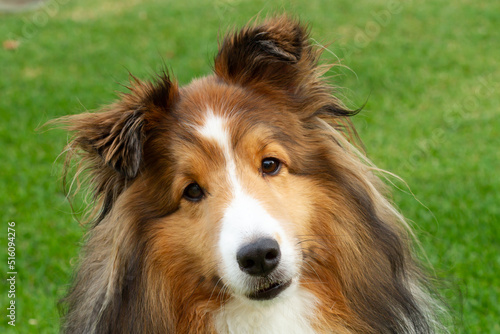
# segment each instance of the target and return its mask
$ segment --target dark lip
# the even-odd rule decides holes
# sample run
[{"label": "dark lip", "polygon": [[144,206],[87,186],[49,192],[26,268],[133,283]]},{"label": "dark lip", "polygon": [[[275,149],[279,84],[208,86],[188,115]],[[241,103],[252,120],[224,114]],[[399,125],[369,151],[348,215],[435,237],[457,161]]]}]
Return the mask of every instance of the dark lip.
[{"label": "dark lip", "polygon": [[265,300],[269,300],[274,298],[291,285],[292,281],[293,280],[290,280],[286,282],[277,282],[273,283],[268,287],[261,289],[258,290],[248,295],[247,297],[252,300],[258,300],[260,301]]}]

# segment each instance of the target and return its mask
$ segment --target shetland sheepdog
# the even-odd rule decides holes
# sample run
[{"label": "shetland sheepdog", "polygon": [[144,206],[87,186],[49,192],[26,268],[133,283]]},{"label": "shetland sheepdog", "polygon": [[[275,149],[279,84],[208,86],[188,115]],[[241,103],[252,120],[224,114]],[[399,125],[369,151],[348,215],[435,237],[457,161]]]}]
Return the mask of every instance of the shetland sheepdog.
[{"label": "shetland sheepdog", "polygon": [[69,116],[60,120],[74,136],[67,147],[70,161],[80,161],[78,174],[85,173],[94,199],[94,208],[89,214],[89,228],[74,281],[64,301],[63,333],[78,333],[432,333],[437,331],[432,294],[412,251],[412,234],[403,218],[385,197],[384,187],[373,164],[364,156],[349,117],[357,113],[344,106],[322,76],[330,67],[319,64],[320,49],[310,42],[309,29],[295,19],[279,15],[231,32],[220,42],[212,73],[181,88],[166,71],[151,82],[132,78],[127,92],[116,102],[98,112]]}]

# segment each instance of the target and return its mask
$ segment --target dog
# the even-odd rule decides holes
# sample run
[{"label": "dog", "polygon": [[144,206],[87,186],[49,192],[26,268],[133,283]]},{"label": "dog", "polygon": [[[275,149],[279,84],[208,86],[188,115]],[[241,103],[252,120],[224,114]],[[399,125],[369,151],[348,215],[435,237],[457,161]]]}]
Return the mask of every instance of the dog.
[{"label": "dog", "polygon": [[63,302],[66,308],[61,331],[67,333],[433,333],[438,330],[434,298],[426,276],[412,252],[413,235],[401,214],[389,202],[377,169],[364,155],[349,117],[357,113],[344,105],[323,77],[329,67],[319,63],[321,49],[310,42],[309,29],[298,20],[287,16],[276,16],[228,33],[219,44],[212,74],[180,88],[165,70],[152,81],[142,81],[132,76],[128,90],[118,101],[98,112],[68,116],[59,120],[74,135],[67,148],[69,161],[79,161],[78,176],[85,172],[95,203],[89,215],[89,229],[71,288]]}]

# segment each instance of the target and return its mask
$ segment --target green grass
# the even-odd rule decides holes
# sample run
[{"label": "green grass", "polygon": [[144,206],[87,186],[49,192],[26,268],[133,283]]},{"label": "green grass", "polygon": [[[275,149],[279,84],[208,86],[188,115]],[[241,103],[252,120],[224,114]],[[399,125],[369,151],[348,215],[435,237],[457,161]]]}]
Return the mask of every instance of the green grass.
[{"label": "green grass", "polygon": [[[499,60],[500,30],[500,2],[453,1],[387,1],[317,0],[277,2],[237,0],[131,1],[90,0],[86,1],[50,0],[50,6],[32,13],[1,16],[0,40],[23,39],[17,50],[0,49],[0,221],[2,225],[0,236],[0,312],[2,333],[55,333],[60,325],[56,301],[63,296],[71,274],[72,261],[77,255],[82,229],[74,219],[61,188],[60,175],[62,159],[55,160],[68,139],[62,131],[36,132],[36,128],[48,120],[67,114],[96,109],[112,100],[121,83],[127,83],[128,71],[139,77],[148,78],[166,63],[181,83],[210,72],[211,60],[217,48],[217,34],[229,26],[240,25],[255,15],[285,10],[299,14],[302,20],[310,22],[314,38],[322,43],[335,42],[328,47],[353,71],[338,67],[330,73],[335,84],[346,88],[343,92],[352,108],[368,102],[363,113],[355,121],[371,159],[381,167],[402,176],[425,207],[407,193],[395,190],[394,200],[414,225],[431,262],[444,284],[442,291],[456,320],[455,333],[500,333],[500,174]],[[7,224],[16,221],[17,320],[15,329],[6,322],[7,292]],[[333,62],[335,56],[326,52],[325,59]]]}]

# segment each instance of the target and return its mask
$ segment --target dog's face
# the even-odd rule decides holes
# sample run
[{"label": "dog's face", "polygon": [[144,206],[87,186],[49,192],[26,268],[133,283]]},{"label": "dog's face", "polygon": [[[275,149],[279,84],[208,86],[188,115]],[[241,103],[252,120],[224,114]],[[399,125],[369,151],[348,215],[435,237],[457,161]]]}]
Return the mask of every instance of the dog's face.
[{"label": "dog's face", "polygon": [[[296,142],[306,141],[299,118],[290,110],[262,94],[209,78],[196,81],[179,92],[179,102],[171,112],[173,118],[164,120],[164,131],[158,133],[153,145],[145,150],[145,157],[151,157],[153,175],[147,179],[156,183],[154,200],[164,197],[157,192],[167,192],[170,203],[175,203],[173,212],[156,221],[157,258],[170,257],[172,262],[179,261],[188,266],[198,266],[197,271],[229,289],[228,293],[255,300],[272,299],[292,284],[297,282],[302,259],[298,237],[306,235],[309,228],[313,203],[321,192],[311,179],[300,176],[307,153],[300,157],[292,146]],[[169,178],[158,177],[157,170]],[[164,156],[168,151],[168,158],[157,159]],[[178,254],[172,259],[171,253]]]}]

